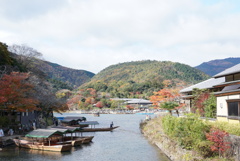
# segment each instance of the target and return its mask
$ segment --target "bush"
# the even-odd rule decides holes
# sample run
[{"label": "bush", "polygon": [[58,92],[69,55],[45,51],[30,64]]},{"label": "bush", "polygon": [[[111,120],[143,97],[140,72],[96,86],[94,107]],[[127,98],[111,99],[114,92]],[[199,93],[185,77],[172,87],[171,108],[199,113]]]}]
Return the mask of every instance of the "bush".
[{"label": "bush", "polygon": [[228,132],[230,134],[240,136],[240,128],[239,124],[229,123],[227,122],[218,121],[214,122],[209,122],[208,124],[211,126],[224,131]]},{"label": "bush", "polygon": [[[200,120],[198,115],[192,114],[188,114],[187,117],[179,118],[180,117],[166,116],[162,119],[163,128],[164,132],[175,140],[184,148],[189,150],[193,149],[199,152],[200,152],[203,146],[203,141],[206,141],[206,138],[205,133],[209,131],[210,127],[202,121]],[[208,149],[205,155],[208,155]]]}]

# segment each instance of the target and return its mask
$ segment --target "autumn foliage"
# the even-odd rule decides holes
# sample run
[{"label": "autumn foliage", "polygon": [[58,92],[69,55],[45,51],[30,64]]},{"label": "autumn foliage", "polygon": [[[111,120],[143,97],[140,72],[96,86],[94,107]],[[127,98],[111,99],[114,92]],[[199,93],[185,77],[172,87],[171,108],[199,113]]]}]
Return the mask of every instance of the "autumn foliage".
[{"label": "autumn foliage", "polygon": [[4,75],[0,81],[0,109],[11,111],[15,110],[21,112],[26,112],[26,110],[30,111],[39,109],[37,107],[38,102],[39,101],[30,96],[33,92],[34,94],[33,86],[26,81],[28,79],[29,75],[28,73],[22,73],[14,72],[9,75]]},{"label": "autumn foliage", "polygon": [[154,104],[152,105],[159,106],[160,103],[175,101],[176,98],[180,96],[177,90],[171,89],[163,89],[157,92],[154,92],[154,95],[150,96],[150,101]]},{"label": "autumn foliage", "polygon": [[227,132],[220,130],[216,128],[211,128],[209,133],[206,134],[207,140],[208,140],[214,143],[211,147],[211,150],[214,152],[220,153],[218,154],[220,155],[228,149],[230,148],[229,143],[224,140],[224,137],[229,136],[229,134]]},{"label": "autumn foliage", "polygon": [[96,107],[101,108],[103,108],[103,103],[100,101],[99,100],[96,104]]}]

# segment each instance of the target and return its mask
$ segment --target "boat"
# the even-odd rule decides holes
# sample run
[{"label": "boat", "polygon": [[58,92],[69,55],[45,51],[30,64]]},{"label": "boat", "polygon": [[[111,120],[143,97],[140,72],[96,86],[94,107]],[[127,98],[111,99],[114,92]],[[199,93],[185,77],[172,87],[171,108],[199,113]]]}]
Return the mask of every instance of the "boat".
[{"label": "boat", "polygon": [[14,139],[15,144],[19,147],[31,149],[43,150],[61,152],[66,151],[70,151],[72,147],[72,145],[70,144],[61,144],[57,143],[63,136],[64,133],[60,131],[54,130],[40,129],[36,129],[38,130],[34,130],[26,135],[25,136],[25,137],[17,139]]},{"label": "boat", "polygon": [[86,141],[87,140],[83,137],[76,137],[68,136],[64,136],[62,141],[56,143],[60,144],[64,144],[62,145],[67,144],[69,144],[73,146],[80,146],[80,145],[85,143]]},{"label": "boat", "polygon": [[116,127],[102,128],[84,128],[80,129],[80,132],[97,132],[100,131],[98,132],[105,131],[112,131],[120,126],[114,126]]},{"label": "boat", "polygon": [[59,152],[70,151],[72,147],[72,145],[68,144],[58,144],[48,143],[44,143],[33,141],[24,140],[18,139],[13,139],[15,143],[18,147],[32,149],[40,150],[49,151]]},{"label": "boat", "polygon": [[67,116],[61,120],[61,124],[64,126],[68,126],[79,127],[88,127],[88,124],[81,125],[78,123],[83,122],[87,121],[86,120],[86,118],[84,117],[75,117]]},{"label": "boat", "polygon": [[[60,131],[66,134],[64,135],[66,136],[63,136],[62,140],[63,141],[58,143],[65,144],[71,144],[73,146],[77,146],[83,144],[90,143],[94,137],[95,136],[82,136],[82,132],[80,137],[76,135],[81,132],[81,128],[77,127],[69,127],[63,126],[61,127],[55,127],[51,128],[51,129]],[[67,135],[67,134],[71,133],[71,136]],[[75,136],[72,135],[75,134]]]},{"label": "boat", "polygon": [[83,144],[87,144],[91,142],[93,141],[91,140],[95,137],[93,136],[81,136],[83,137],[79,137],[84,139]]},{"label": "boat", "polygon": [[98,111],[97,113],[93,113],[93,116],[98,117],[100,117],[100,113]]}]

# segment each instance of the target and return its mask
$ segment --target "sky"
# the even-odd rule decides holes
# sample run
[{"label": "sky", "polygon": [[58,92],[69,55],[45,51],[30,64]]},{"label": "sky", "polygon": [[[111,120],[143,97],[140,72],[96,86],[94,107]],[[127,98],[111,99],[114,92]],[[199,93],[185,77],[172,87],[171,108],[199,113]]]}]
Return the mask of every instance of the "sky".
[{"label": "sky", "polygon": [[0,0],[0,41],[10,46],[15,44],[20,45],[26,45],[33,48],[42,54],[44,60],[70,68],[90,71],[96,74],[108,66],[125,62],[147,60],[168,61],[177,62],[189,65],[193,67],[205,62],[216,59],[222,59],[232,57],[240,57],[240,0],[20,0]]}]

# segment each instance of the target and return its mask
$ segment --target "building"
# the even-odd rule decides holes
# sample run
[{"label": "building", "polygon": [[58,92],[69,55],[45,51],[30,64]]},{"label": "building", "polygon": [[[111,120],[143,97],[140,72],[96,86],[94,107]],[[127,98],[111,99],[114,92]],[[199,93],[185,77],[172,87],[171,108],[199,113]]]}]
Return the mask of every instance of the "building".
[{"label": "building", "polygon": [[222,83],[225,81],[225,78],[220,77],[222,78],[211,78],[202,82],[199,83],[183,89],[179,91],[181,92],[179,93],[183,94],[182,99],[183,97],[183,101],[180,102],[183,103],[186,105],[187,109],[187,111],[189,111],[190,113],[191,110],[193,98],[193,89],[197,88],[198,89],[207,89],[211,92],[217,92],[222,90],[222,88],[215,87],[215,85]]},{"label": "building", "polygon": [[143,108],[147,108],[151,106],[152,104],[152,102],[148,100],[144,99],[128,98],[112,98],[111,100],[121,101],[124,103],[122,104],[129,105],[130,105],[136,108],[140,108],[139,109]]},{"label": "building", "polygon": [[213,77],[214,79],[223,78],[226,80],[224,82],[214,86],[216,88],[222,88],[222,90],[218,92],[215,93],[215,94],[217,98],[217,119],[219,120],[231,122],[235,122],[239,123],[240,121],[240,64],[238,64],[221,72]]},{"label": "building", "polygon": [[192,93],[192,92],[194,88],[205,89],[209,89],[217,98],[217,119],[222,121],[235,122],[239,123],[240,121],[240,64],[238,64],[219,73],[207,80],[186,88],[180,91],[180,93],[184,94],[183,100],[184,98],[184,100],[189,102],[189,108],[191,108],[191,102],[193,98]]}]

